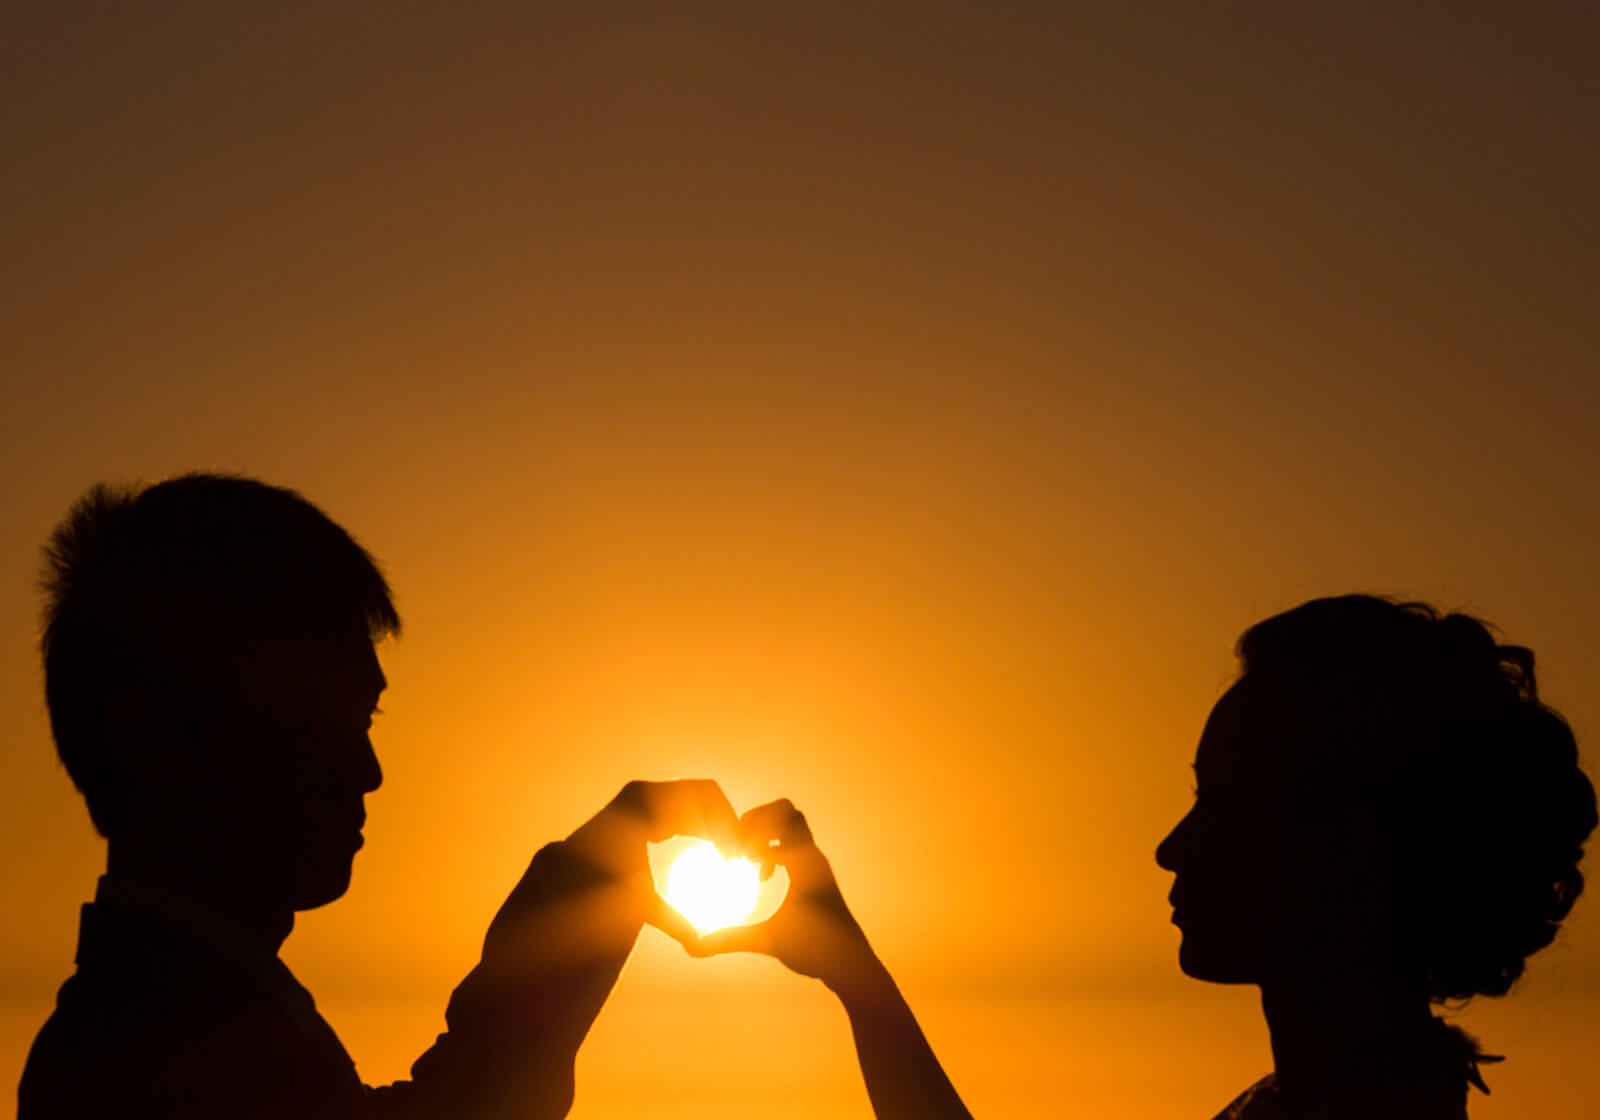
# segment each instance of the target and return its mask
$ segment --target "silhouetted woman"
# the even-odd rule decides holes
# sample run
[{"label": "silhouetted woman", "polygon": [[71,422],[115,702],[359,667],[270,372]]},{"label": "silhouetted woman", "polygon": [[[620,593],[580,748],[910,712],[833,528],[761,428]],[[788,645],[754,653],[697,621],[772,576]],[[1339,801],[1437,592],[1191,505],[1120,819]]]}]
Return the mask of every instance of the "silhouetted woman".
[{"label": "silhouetted woman", "polygon": [[[1157,861],[1176,876],[1171,894],[1183,971],[1201,980],[1259,985],[1271,1037],[1275,1071],[1242,1094],[1217,1120],[1463,1120],[1484,1057],[1469,1037],[1433,1016],[1433,1005],[1506,992],[1523,970],[1525,958],[1550,942],[1582,889],[1581,848],[1596,823],[1595,797],[1565,721],[1538,701],[1531,651],[1500,644],[1477,619],[1367,596],[1315,600],[1251,627],[1238,643],[1242,675],[1212,711],[1197,749],[1195,805],[1157,849]],[[891,981],[850,916],[798,813],[783,803],[750,814],[748,833],[788,866],[796,902],[764,925],[713,935],[706,948],[763,950],[838,992],[850,1016],[868,1088],[880,1118],[967,1117]]]}]

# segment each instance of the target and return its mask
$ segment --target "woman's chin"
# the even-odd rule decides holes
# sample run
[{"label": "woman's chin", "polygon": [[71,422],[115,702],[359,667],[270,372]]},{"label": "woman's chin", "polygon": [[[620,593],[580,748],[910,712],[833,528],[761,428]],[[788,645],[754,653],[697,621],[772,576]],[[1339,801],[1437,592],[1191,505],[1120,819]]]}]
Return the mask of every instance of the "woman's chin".
[{"label": "woman's chin", "polygon": [[1179,966],[1184,973],[1194,979],[1223,984],[1244,984],[1257,982],[1259,971],[1252,960],[1239,953],[1237,942],[1221,945],[1185,933],[1179,949]]}]

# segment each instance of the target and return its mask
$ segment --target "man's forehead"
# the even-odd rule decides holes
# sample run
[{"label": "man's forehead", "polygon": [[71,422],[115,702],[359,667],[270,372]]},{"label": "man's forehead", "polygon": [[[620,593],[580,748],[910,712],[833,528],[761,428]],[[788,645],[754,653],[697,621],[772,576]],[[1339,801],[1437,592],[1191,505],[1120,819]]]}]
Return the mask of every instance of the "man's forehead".
[{"label": "man's forehead", "polygon": [[367,696],[374,700],[387,686],[374,645],[367,639],[300,638],[271,640],[261,643],[252,650],[245,663],[246,674],[268,691],[285,691],[302,695],[306,694]]}]

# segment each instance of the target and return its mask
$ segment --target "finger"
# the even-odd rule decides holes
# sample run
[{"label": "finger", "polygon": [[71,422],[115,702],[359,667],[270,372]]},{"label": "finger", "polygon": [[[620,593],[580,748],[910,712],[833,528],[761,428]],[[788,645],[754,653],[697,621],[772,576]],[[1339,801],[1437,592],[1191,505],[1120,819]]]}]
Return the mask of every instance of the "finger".
[{"label": "finger", "polygon": [[715,780],[700,780],[695,783],[695,795],[698,802],[699,822],[699,834],[709,840],[720,849],[736,852],[738,843],[738,816],[727,796]]},{"label": "finger", "polygon": [[783,865],[789,874],[790,890],[805,896],[820,891],[837,891],[830,864],[817,846],[804,815],[787,799],[781,799],[749,810],[739,821],[743,847],[759,865],[762,882],[768,879],[777,865]]},{"label": "finger", "polygon": [[837,892],[837,885],[829,862],[821,850],[811,843],[781,846],[772,850],[775,862],[785,868],[789,878],[789,894],[806,897],[823,892]]},{"label": "finger", "polygon": [[649,839],[654,842],[680,835],[703,837],[723,849],[736,847],[738,818],[729,800],[716,782],[709,779],[681,779],[669,782],[646,783],[645,799],[649,807],[648,822]]},{"label": "finger", "polygon": [[768,921],[754,924],[729,926],[700,936],[690,952],[697,956],[708,956],[736,952],[753,952],[771,955],[772,939]]},{"label": "finger", "polygon": [[785,825],[780,837],[780,843],[785,846],[814,846],[814,838],[804,815],[796,809]]},{"label": "finger", "polygon": [[666,933],[694,954],[697,944],[701,940],[699,932],[682,914],[652,891],[653,902],[647,911],[645,918],[647,922]]},{"label": "finger", "polygon": [[814,843],[813,838],[804,816],[788,799],[780,799],[749,810],[739,820],[739,835],[742,842],[758,851],[775,843],[782,845]]}]

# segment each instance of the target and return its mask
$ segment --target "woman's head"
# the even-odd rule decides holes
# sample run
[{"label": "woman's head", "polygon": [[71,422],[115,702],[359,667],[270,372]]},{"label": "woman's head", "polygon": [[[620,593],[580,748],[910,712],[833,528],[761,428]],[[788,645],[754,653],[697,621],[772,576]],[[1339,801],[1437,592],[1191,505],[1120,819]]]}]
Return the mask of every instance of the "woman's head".
[{"label": "woman's head", "polygon": [[1281,969],[1314,966],[1307,953],[1339,954],[1415,974],[1437,1001],[1504,992],[1522,971],[1525,957],[1549,943],[1583,887],[1577,862],[1596,821],[1594,790],[1579,767],[1574,739],[1562,718],[1539,702],[1529,650],[1498,644],[1483,624],[1467,616],[1366,596],[1315,600],[1252,626],[1238,642],[1242,676],[1212,713],[1196,756],[1197,804],[1158,849],[1158,862],[1176,873],[1174,919],[1185,932],[1181,963],[1190,974],[1218,981],[1256,982]]}]

